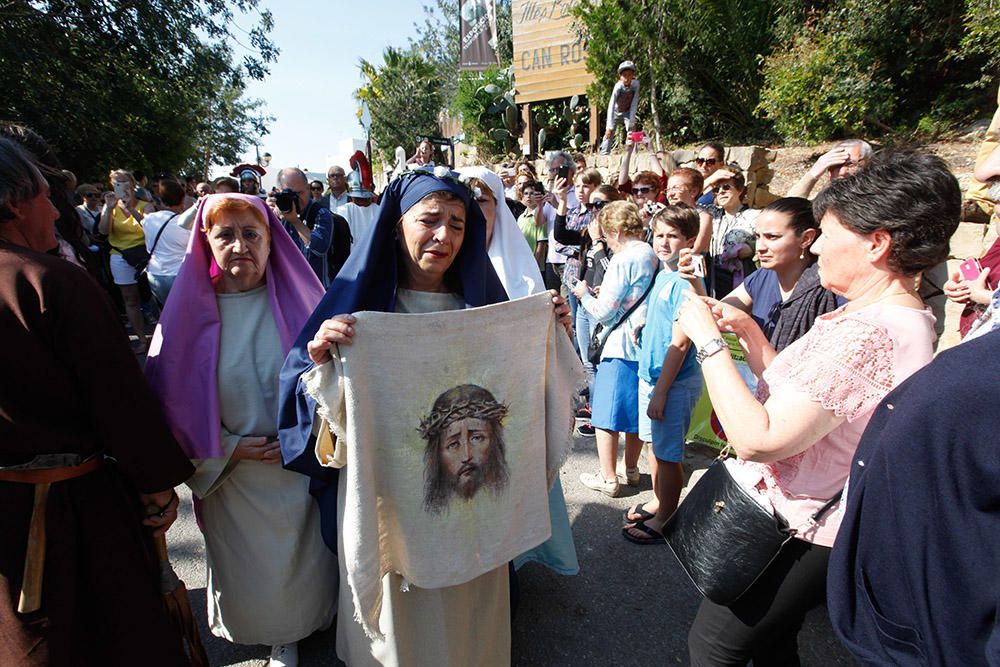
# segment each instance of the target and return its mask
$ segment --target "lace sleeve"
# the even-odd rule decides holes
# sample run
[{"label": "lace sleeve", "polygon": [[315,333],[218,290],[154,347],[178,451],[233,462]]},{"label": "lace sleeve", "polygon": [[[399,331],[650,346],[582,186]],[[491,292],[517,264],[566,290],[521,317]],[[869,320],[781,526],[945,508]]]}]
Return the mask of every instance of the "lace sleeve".
[{"label": "lace sleeve", "polygon": [[870,412],[895,385],[893,362],[893,340],[883,327],[863,319],[847,316],[842,316],[833,320],[817,322],[812,330],[777,356],[763,376],[772,390],[783,385],[791,385],[839,416],[852,421]]}]

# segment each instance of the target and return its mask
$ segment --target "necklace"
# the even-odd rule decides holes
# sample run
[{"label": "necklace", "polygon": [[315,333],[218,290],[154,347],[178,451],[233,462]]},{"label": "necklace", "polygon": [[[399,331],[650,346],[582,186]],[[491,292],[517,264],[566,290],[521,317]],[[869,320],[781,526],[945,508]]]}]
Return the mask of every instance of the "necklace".
[{"label": "necklace", "polygon": [[904,290],[900,291],[891,292],[884,294],[870,302],[862,305],[855,308],[851,309],[849,303],[848,309],[853,310],[858,310],[873,305],[893,296],[902,295],[908,295],[920,301],[919,297],[914,290]]}]

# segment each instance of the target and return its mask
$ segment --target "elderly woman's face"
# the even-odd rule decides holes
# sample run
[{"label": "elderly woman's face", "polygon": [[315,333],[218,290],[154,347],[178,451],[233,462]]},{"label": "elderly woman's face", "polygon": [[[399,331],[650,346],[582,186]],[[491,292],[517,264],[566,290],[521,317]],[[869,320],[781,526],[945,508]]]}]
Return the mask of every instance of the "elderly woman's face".
[{"label": "elderly woman's face", "polygon": [[270,252],[270,235],[267,227],[254,212],[247,210],[240,211],[227,211],[217,216],[217,220],[207,234],[214,258],[221,270],[222,291],[229,293],[249,291],[263,284],[266,267]]},{"label": "elderly woman's face", "polygon": [[406,287],[427,291],[442,291],[444,286],[444,275],[451,266],[460,250],[464,239],[466,220],[466,210],[464,204],[458,200],[424,199],[409,209],[400,220],[399,241],[408,278]]},{"label": "elderly woman's face", "polygon": [[870,239],[855,232],[841,223],[834,213],[827,212],[820,221],[821,235],[812,245],[810,251],[819,256],[818,265],[820,278],[823,287],[848,298],[872,278],[874,270],[870,255],[871,244]]},{"label": "elderly woman's face", "polygon": [[733,179],[726,179],[719,182],[715,188],[716,204],[723,208],[739,204],[743,191]]}]

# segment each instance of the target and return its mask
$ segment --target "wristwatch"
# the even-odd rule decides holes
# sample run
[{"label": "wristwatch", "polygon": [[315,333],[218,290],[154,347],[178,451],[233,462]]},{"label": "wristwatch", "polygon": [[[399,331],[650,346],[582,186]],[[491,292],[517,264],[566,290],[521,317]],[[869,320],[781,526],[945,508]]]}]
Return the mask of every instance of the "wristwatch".
[{"label": "wristwatch", "polygon": [[699,348],[696,354],[696,359],[699,364],[703,363],[705,359],[711,356],[728,347],[727,343],[721,338],[714,338]]}]

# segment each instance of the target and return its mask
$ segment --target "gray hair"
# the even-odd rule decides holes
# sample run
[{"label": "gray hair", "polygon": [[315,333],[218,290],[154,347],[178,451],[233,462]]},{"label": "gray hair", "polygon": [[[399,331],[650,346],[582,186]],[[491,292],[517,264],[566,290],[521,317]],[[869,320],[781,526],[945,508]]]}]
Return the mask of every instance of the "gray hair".
[{"label": "gray hair", "polygon": [[41,172],[35,163],[30,153],[15,141],[0,138],[0,222],[10,219],[11,213],[9,209],[10,205],[32,199],[43,193],[46,182]]},{"label": "gray hair", "polygon": [[837,144],[835,148],[846,148],[854,146],[859,146],[859,159],[865,160],[870,159],[874,152],[874,150],[870,143],[864,140],[858,139],[848,139]]},{"label": "gray hair", "polygon": [[286,176],[294,173],[299,175],[308,186],[309,179],[305,172],[298,168],[285,168],[280,171],[278,175],[278,181],[283,186],[287,186]]},{"label": "gray hair", "polygon": [[575,165],[572,157],[568,152],[561,150],[554,150],[546,153],[545,163],[547,168],[551,169],[558,158],[563,158],[565,164],[568,164],[571,170],[575,171]]}]

